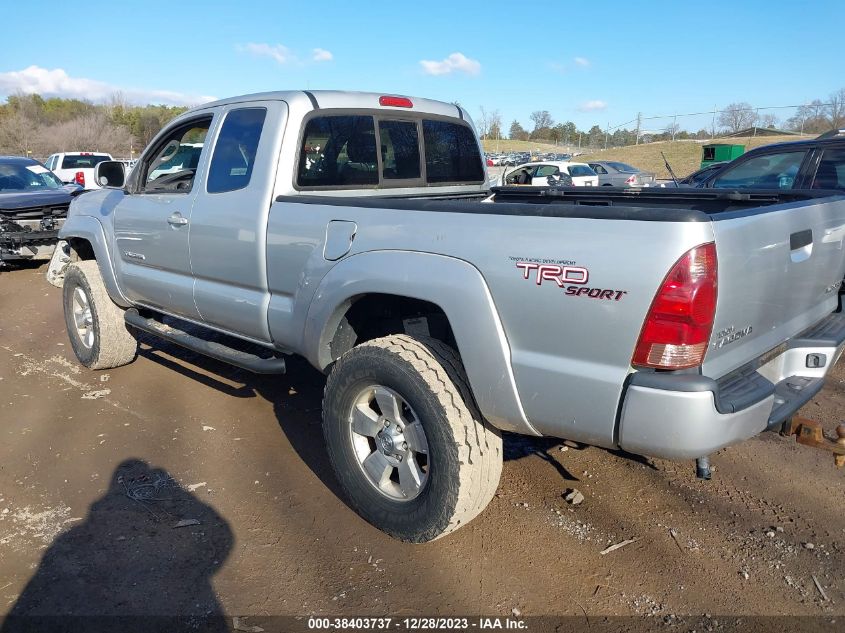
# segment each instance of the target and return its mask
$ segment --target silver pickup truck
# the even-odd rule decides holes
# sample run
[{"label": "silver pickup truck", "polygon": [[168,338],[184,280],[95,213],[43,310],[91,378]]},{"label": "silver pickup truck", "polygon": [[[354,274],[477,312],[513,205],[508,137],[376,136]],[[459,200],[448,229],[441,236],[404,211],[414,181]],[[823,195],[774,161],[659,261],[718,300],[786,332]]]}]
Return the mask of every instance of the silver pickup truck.
[{"label": "silver pickup truck", "polygon": [[152,142],[127,178],[119,162],[101,162],[95,178],[105,187],[74,200],[60,236],[64,241],[50,268],[50,277],[62,285],[68,335],[79,362],[92,369],[116,368],[135,359],[137,329],[225,362],[261,373],[283,373],[286,354],[299,354],[328,375],[323,406],[323,433],[337,477],[353,506],[364,518],[400,540],[430,541],[463,525],[483,510],[496,490],[502,466],[502,432],[558,437],[649,456],[703,461],[712,452],[783,424],[820,389],[825,376],[845,348],[845,321],[839,295],[845,267],[845,197],[818,198],[811,192],[656,191],[519,188],[486,189],[487,176],[472,122],[460,106],[423,99],[360,93],[288,91],[238,97],[201,106],[172,121]]}]

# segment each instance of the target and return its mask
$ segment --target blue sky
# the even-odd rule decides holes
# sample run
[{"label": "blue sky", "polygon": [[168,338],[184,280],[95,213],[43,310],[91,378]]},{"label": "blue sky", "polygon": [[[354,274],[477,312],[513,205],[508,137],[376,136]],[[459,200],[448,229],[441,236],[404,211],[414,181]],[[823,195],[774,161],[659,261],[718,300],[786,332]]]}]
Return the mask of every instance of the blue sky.
[{"label": "blue sky", "polygon": [[201,99],[277,89],[347,89],[416,95],[462,103],[477,120],[480,106],[500,110],[506,129],[513,118],[529,128],[531,111],[546,108],[556,121],[572,120],[580,126],[618,124],[635,118],[638,111],[651,115],[707,110],[736,101],[747,101],[756,106],[795,104],[822,97],[845,86],[842,64],[845,54],[841,31],[845,8],[841,0],[796,3],[792,0],[680,2],[657,1],[528,3],[427,0],[423,2],[319,2],[183,0],[135,2],[124,0],[42,1],[37,11],[28,3],[3,0],[4,32],[0,42],[0,97],[21,90],[99,100],[118,89],[135,102],[197,103]]}]

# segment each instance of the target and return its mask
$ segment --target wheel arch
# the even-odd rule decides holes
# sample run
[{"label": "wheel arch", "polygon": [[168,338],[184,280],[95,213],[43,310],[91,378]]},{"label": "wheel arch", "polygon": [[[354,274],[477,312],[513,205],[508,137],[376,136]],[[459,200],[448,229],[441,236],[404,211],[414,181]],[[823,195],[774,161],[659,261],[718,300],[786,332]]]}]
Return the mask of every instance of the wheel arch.
[{"label": "wheel arch", "polygon": [[[359,342],[353,325],[363,322],[375,306],[413,308],[443,320],[430,334],[456,348],[466,371],[473,395],[483,415],[495,426],[501,429],[525,434],[540,435],[527,421],[517,392],[511,365],[510,348],[488,287],[480,272],[468,262],[448,256],[406,251],[374,251],[349,257],[332,268],[319,284],[308,311],[303,342],[304,354],[313,365],[325,371],[345,352]],[[404,329],[392,332],[375,329],[380,335],[403,333]]]},{"label": "wheel arch", "polygon": [[92,216],[80,215],[70,215],[60,230],[59,237],[67,242],[79,260],[96,260],[107,291],[111,299],[118,305],[124,308],[131,307],[131,303],[125,298],[118,285],[104,230],[100,222]]}]

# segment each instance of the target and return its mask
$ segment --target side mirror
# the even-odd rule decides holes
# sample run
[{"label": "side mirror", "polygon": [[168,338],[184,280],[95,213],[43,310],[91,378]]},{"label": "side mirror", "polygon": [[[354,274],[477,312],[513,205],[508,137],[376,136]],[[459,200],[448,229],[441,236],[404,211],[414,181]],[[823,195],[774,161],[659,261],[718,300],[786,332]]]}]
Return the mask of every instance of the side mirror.
[{"label": "side mirror", "polygon": [[125,165],[119,161],[104,161],[97,164],[95,168],[95,180],[101,187],[116,188],[123,188],[125,183],[126,176],[125,169]]}]

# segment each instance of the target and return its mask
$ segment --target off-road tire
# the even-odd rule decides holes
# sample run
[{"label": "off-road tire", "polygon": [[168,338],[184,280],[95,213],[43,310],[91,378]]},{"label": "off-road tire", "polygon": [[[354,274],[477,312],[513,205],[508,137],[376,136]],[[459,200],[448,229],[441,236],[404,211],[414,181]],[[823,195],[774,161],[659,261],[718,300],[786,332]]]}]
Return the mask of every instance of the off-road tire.
[{"label": "off-road tire", "polygon": [[[366,520],[378,528],[403,541],[421,543],[439,538],[466,524],[482,512],[494,495],[502,471],[502,441],[500,433],[483,419],[475,405],[461,361],[453,349],[435,339],[401,334],[368,341],[347,352],[334,365],[327,380],[323,402],[323,430],[329,456],[337,478],[351,506]],[[356,394],[371,384],[382,385],[400,394],[417,414],[428,439],[429,477],[418,496],[410,500],[397,501],[385,497],[368,480],[354,454],[351,437],[349,416]]]},{"label": "off-road tire", "polygon": [[[74,262],[66,267],[64,276],[63,299],[65,321],[72,349],[80,363],[91,369],[106,369],[115,368],[132,362],[137,354],[137,341],[127,327],[124,320],[124,311],[111,300],[105,287],[97,262],[92,260]],[[93,344],[89,347],[84,344],[76,328],[73,313],[73,296],[78,287],[87,297],[90,304],[92,326],[94,333]]]}]

